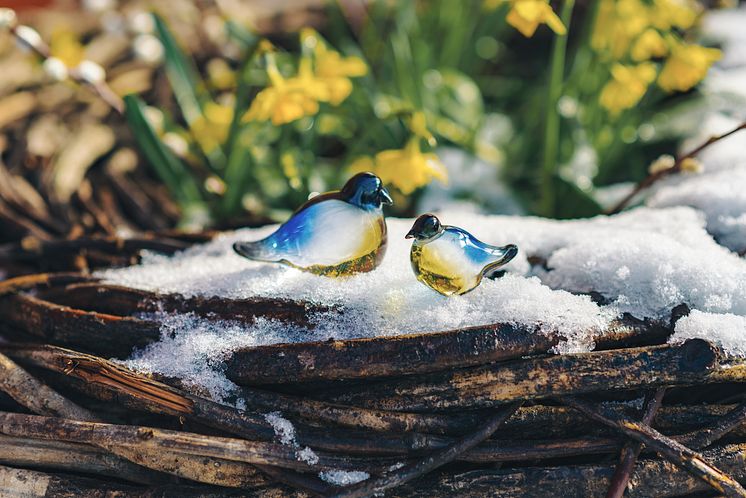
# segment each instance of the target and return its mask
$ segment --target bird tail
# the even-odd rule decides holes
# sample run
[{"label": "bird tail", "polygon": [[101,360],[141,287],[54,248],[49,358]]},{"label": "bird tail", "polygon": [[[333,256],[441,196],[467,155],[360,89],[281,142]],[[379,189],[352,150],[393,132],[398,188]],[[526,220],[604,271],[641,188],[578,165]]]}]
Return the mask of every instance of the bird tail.
[{"label": "bird tail", "polygon": [[252,242],[237,242],[233,244],[233,248],[236,253],[248,259],[269,262],[275,262],[281,259],[277,251],[267,245],[266,239]]},{"label": "bird tail", "polygon": [[494,246],[490,247],[490,252],[493,256],[493,261],[486,265],[483,271],[483,275],[488,278],[494,278],[500,275],[503,271],[499,269],[512,260],[518,254],[518,247],[512,243],[502,247],[496,247]]}]

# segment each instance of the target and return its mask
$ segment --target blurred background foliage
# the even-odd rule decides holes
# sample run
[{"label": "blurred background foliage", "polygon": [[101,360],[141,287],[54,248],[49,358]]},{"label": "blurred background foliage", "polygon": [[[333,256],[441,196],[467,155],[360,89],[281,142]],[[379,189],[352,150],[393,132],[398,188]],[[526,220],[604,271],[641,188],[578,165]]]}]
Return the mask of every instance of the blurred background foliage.
[{"label": "blurred background foliage", "polygon": [[[138,57],[165,74],[166,79],[124,96],[125,116],[139,152],[179,206],[181,227],[234,226],[249,220],[282,220],[313,193],[339,188],[354,171],[372,170],[392,188],[395,199],[394,214],[411,216],[425,209],[446,209],[454,205],[491,212],[536,214],[560,218],[596,215],[647,174],[648,165],[662,154],[674,151],[681,136],[695,126],[690,114],[700,103],[698,84],[721,53],[698,38],[698,27],[706,6],[693,0],[505,0],[333,1],[320,3],[315,15],[289,30],[276,30],[264,37],[242,2],[222,0],[203,23],[217,49],[206,56],[182,30],[174,30],[171,22],[191,2],[151,2],[145,10],[127,14],[138,35],[132,45]],[[85,41],[62,29],[49,37],[51,60],[44,61],[44,69],[62,79],[61,69],[80,66],[86,50]],[[83,4],[103,17],[117,5],[108,0],[91,0]]]}]

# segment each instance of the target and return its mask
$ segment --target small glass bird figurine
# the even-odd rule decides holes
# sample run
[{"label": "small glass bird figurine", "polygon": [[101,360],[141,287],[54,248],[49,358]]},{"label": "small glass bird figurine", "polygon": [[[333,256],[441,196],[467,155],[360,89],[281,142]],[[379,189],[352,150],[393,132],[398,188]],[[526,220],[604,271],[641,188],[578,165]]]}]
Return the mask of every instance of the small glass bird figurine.
[{"label": "small glass bird figurine", "polygon": [[387,242],[387,229],[382,208],[383,204],[392,204],[392,200],[379,178],[371,173],[359,173],[351,178],[340,191],[335,191],[315,196],[299,208],[291,218],[265,239],[252,242],[237,242],[232,246],[238,254],[252,260],[279,263],[320,275],[335,277],[371,271],[380,264],[385,254]]},{"label": "small glass bird figurine", "polygon": [[424,214],[417,218],[406,238],[414,238],[410,254],[412,268],[418,280],[439,293],[448,296],[467,293],[477,287],[485,276],[489,277],[500,267],[512,260],[518,252],[517,246],[512,244],[502,247],[498,247],[483,243],[461,228],[441,224],[438,218],[431,214]]}]

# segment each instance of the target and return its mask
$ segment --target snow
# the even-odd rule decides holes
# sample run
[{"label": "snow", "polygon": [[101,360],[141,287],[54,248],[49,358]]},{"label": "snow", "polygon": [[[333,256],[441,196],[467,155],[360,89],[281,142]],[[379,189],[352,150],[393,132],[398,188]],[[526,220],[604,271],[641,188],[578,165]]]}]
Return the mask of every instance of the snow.
[{"label": "snow", "polygon": [[675,332],[668,341],[672,343],[677,344],[691,338],[705,337],[720,347],[730,355],[735,356],[746,357],[746,316],[741,316],[728,313],[718,314],[703,312],[694,309],[689,315],[678,320],[675,327]]},{"label": "snow", "polygon": [[359,471],[330,470],[328,471],[323,471],[319,473],[319,477],[326,482],[338,486],[347,486],[359,483],[370,478],[370,476],[367,472]]}]

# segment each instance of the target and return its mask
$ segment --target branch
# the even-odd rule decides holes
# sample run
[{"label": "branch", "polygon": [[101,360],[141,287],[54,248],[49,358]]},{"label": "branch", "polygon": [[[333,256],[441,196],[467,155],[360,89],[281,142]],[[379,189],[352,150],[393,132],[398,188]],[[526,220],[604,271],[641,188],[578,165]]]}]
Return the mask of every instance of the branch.
[{"label": "branch", "polygon": [[[615,470],[606,498],[622,498],[632,471],[642,449],[642,444],[636,441],[626,443],[621,453],[620,461]],[[661,403],[667,388],[663,387],[658,389],[653,393],[649,393],[646,397],[643,416],[640,423],[650,426]]]},{"label": "branch", "polygon": [[444,449],[439,451],[416,463],[402,468],[382,477],[349,488],[335,495],[336,498],[360,498],[375,495],[398,486],[422,476],[454,460],[461,454],[472,448],[489,437],[498,429],[500,425],[519,409],[522,402],[510,404],[507,408],[501,410],[476,431]]},{"label": "branch", "polygon": [[637,184],[630,193],[629,193],[618,203],[607,212],[608,215],[616,214],[623,210],[640,192],[648,188],[661,179],[672,174],[680,172],[682,163],[687,159],[692,158],[711,145],[740,131],[746,129],[746,122],[744,122],[731,130],[719,135],[712,136],[703,143],[686,153],[678,157],[670,168],[651,173]]},{"label": "branch", "polygon": [[589,418],[613,428],[628,437],[643,444],[649,449],[654,451],[670,462],[710,485],[714,489],[728,497],[741,498],[746,497],[746,491],[737,481],[706,461],[702,456],[672,439],[647,426],[625,418],[611,419],[600,413],[590,404],[571,397],[558,397],[559,401],[578,410]]}]

